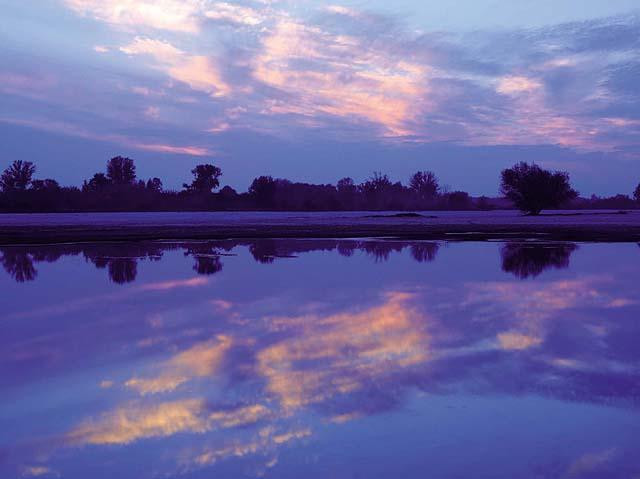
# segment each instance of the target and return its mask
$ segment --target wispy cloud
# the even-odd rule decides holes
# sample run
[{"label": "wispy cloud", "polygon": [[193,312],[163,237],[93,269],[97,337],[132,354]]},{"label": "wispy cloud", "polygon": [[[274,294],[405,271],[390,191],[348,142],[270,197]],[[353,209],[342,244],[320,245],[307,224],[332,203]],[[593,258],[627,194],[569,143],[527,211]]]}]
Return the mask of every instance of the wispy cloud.
[{"label": "wispy cloud", "polygon": [[80,14],[121,27],[151,27],[157,29],[184,32],[197,32],[199,27],[196,15],[199,13],[202,2],[197,0],[69,0],[64,0],[67,6]]}]

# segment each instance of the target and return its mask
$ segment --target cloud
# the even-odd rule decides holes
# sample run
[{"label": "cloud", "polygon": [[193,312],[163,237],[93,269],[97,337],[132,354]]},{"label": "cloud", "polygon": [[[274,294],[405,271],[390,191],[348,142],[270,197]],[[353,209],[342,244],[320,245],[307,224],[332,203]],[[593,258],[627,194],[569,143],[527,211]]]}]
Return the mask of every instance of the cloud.
[{"label": "cloud", "polygon": [[500,93],[507,95],[512,95],[526,93],[534,91],[542,87],[541,83],[539,81],[522,76],[505,76],[499,80],[497,91]]},{"label": "cloud", "polygon": [[514,331],[499,333],[497,338],[501,348],[505,350],[525,350],[538,345],[542,344],[542,339],[538,337]]},{"label": "cloud", "polygon": [[46,131],[64,134],[69,136],[105,142],[114,143],[140,150],[147,151],[194,156],[209,156],[213,153],[207,148],[198,146],[182,146],[158,143],[146,143],[123,135],[94,133],[83,128],[70,123],[54,122],[48,122],[44,120],[30,120],[15,118],[0,117],[0,123],[4,123],[25,126]]},{"label": "cloud", "polygon": [[253,62],[253,75],[256,80],[279,90],[286,96],[269,102],[264,112],[271,114],[291,114],[310,117],[321,115],[335,116],[369,122],[381,127],[384,135],[406,135],[412,132],[408,123],[415,118],[425,104],[428,93],[426,78],[428,67],[366,44],[367,39],[354,36],[333,34],[320,28],[287,19],[279,22],[276,26],[263,40],[262,49]]},{"label": "cloud", "polygon": [[37,465],[28,466],[24,467],[22,472],[22,476],[27,478],[32,477],[61,477],[57,472],[46,466]]},{"label": "cloud", "polygon": [[226,21],[238,24],[253,26],[261,24],[265,19],[259,12],[251,8],[225,2],[217,2],[208,10],[204,12],[204,16],[209,19]]},{"label": "cloud", "polygon": [[616,448],[611,448],[600,451],[584,454],[575,460],[569,467],[567,473],[568,477],[578,477],[583,475],[592,473],[613,460],[618,451]]},{"label": "cloud", "polygon": [[197,20],[197,15],[203,2],[199,0],[64,0],[65,4],[76,13],[121,27],[150,27],[154,29],[194,33],[199,30],[199,24]]},{"label": "cloud", "polygon": [[157,61],[156,66],[162,70],[173,79],[185,83],[195,90],[201,91],[216,97],[228,95],[231,91],[230,87],[222,78],[212,59],[201,55],[189,55],[165,41],[147,38],[137,37],[131,43],[119,49],[129,55],[149,55]]}]

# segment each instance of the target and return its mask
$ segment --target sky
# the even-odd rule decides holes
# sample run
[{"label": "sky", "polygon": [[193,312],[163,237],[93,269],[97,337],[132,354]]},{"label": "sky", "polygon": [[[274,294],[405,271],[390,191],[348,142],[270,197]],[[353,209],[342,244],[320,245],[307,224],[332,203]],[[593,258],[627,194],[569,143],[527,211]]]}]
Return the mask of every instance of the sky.
[{"label": "sky", "polygon": [[179,188],[197,163],[213,163],[223,168],[222,182],[244,192],[254,177],[265,174],[305,182],[332,183],[347,175],[360,182],[378,170],[403,183],[415,170],[433,170],[443,185],[477,194],[497,195],[500,170],[518,161],[534,161],[546,167],[568,171],[581,195],[631,193],[640,179],[640,10],[632,0],[463,0],[448,2],[425,0],[345,0],[335,3],[312,0],[155,0],[0,0],[0,136],[6,165],[17,159],[35,161],[38,177],[54,177],[62,184],[77,184],[104,168],[107,159],[118,154],[135,158],[140,178],[159,176],[167,188]]}]

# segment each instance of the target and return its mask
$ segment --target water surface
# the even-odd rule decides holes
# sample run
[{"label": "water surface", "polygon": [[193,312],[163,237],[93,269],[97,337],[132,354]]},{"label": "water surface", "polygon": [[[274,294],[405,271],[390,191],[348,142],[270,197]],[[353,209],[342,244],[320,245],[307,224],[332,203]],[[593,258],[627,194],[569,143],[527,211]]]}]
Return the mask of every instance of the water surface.
[{"label": "water surface", "polygon": [[121,478],[303,478],[640,478],[640,280],[638,244],[506,243],[452,243],[357,240],[263,240],[172,243],[69,244],[52,246],[0,247],[0,290],[2,294],[0,362],[0,477]]}]

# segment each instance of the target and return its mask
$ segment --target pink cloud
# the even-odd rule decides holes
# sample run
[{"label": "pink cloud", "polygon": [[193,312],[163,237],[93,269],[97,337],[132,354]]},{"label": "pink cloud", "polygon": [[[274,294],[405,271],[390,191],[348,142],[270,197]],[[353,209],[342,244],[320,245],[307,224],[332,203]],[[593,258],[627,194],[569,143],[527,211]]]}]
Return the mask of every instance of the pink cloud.
[{"label": "pink cloud", "polygon": [[186,84],[195,90],[204,92],[216,97],[228,95],[231,91],[230,86],[222,79],[219,71],[211,58],[200,55],[191,55],[186,53],[167,42],[155,39],[136,37],[131,43],[119,49],[129,55],[150,55],[156,62],[155,67],[163,71],[173,79]]},{"label": "pink cloud", "polygon": [[151,27],[156,29],[183,32],[197,32],[199,28],[197,17],[202,2],[198,0],[64,0],[67,7],[79,14],[121,27]]},{"label": "pink cloud", "polygon": [[[290,20],[279,21],[275,29],[263,40],[263,49],[254,61],[253,76],[261,82],[289,93],[291,98],[267,105],[266,112],[274,114],[292,113],[303,116],[313,116],[324,114],[371,122],[382,127],[385,135],[394,136],[412,134],[410,123],[425,105],[428,92],[426,84],[426,73],[430,70],[426,66],[367,47],[362,40],[355,37],[331,34],[316,27],[312,27]],[[301,68],[296,62],[315,62],[317,67]]]}]

